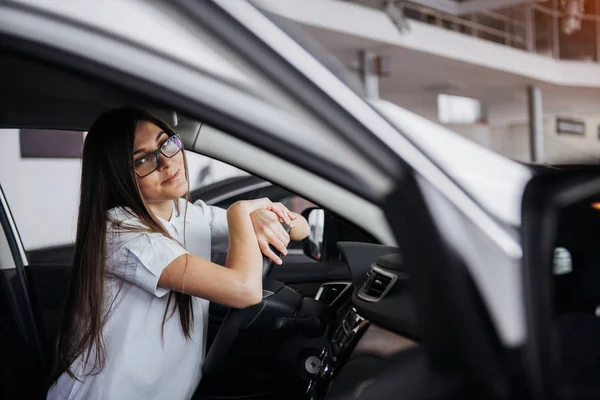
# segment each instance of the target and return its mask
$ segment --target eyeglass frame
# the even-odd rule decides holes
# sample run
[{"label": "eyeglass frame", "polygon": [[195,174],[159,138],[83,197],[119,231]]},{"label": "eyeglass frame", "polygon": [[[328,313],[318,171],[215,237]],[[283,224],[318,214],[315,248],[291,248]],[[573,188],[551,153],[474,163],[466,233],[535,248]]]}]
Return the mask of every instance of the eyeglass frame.
[{"label": "eyeglass frame", "polygon": [[[143,176],[138,173],[135,168],[135,165],[137,161],[133,163],[133,168],[134,172],[139,178],[143,178],[148,176],[157,170],[160,165],[159,154],[160,153],[165,157],[170,159],[178,154],[184,149],[183,142],[179,134],[175,134],[170,136],[161,144],[157,150],[148,153],[141,157],[138,161],[149,156],[154,156],[156,161],[156,167],[151,171]],[[162,150],[163,145],[168,141],[176,137],[178,138],[181,145],[177,152],[170,156],[167,156]]]}]

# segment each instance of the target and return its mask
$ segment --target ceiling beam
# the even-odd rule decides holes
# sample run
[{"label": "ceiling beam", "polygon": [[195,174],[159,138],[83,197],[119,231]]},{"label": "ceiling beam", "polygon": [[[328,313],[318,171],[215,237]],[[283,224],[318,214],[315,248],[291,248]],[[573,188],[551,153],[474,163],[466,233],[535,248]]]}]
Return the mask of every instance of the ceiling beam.
[{"label": "ceiling beam", "polygon": [[446,13],[457,16],[484,11],[485,10],[491,10],[521,4],[536,2],[537,0],[472,0],[461,3],[458,3],[452,0],[410,0],[411,2]]},{"label": "ceiling beam", "polygon": [[513,6],[520,4],[533,3],[539,0],[473,0],[458,4],[458,15],[462,15],[472,13],[488,10],[492,10],[506,7]]},{"label": "ceiling beam", "polygon": [[458,3],[452,0],[410,0],[411,3],[419,4],[419,5],[453,15],[457,15],[458,9]]}]

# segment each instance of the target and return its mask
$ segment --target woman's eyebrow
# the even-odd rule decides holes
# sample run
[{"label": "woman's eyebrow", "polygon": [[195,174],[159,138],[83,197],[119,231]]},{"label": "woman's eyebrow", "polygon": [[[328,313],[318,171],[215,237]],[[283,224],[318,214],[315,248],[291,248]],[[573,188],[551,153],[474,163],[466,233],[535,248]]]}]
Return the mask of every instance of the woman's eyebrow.
[{"label": "woman's eyebrow", "polygon": [[[166,132],[162,131],[160,131],[156,137],[155,140],[155,142],[159,142],[158,141],[163,134],[167,135],[166,134]],[[133,155],[144,152],[146,150],[143,148],[141,148],[134,151]]]}]

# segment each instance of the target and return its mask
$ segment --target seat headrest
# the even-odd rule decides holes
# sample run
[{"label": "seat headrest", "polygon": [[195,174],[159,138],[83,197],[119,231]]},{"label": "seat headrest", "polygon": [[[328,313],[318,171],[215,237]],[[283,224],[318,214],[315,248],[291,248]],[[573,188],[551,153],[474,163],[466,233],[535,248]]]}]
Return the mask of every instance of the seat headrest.
[{"label": "seat headrest", "polygon": [[181,116],[178,119],[178,123],[175,129],[181,138],[184,144],[188,148],[193,148],[203,124],[193,119]]},{"label": "seat headrest", "polygon": [[149,113],[155,117],[160,119],[166,123],[173,128],[178,124],[178,117],[176,112],[172,110],[169,110],[157,108],[146,107],[145,110]]}]

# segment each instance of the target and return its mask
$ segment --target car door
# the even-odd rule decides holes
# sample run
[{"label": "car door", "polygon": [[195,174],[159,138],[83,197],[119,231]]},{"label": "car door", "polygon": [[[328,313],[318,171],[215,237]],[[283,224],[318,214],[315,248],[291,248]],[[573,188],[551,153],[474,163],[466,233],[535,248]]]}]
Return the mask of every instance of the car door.
[{"label": "car door", "polygon": [[[512,238],[435,163],[396,127],[374,109],[359,95],[258,11],[244,2],[195,2],[180,0],[163,4],[170,12],[158,12],[150,2],[107,2],[112,9],[132,18],[162,17],[162,23],[130,26],[112,18],[93,3],[75,6],[47,1],[0,4],[0,31],[26,46],[19,49],[58,64],[169,104],[220,130],[210,136],[193,134],[183,139],[199,151],[203,148],[271,180],[308,194],[318,203],[371,232],[385,244],[399,244],[414,272],[414,288],[419,306],[420,320],[434,360],[463,369],[479,383],[498,383],[497,360],[484,319],[490,315],[480,309],[481,288],[485,285],[494,289],[485,304],[492,309],[503,345],[518,346],[526,336],[516,300],[520,294],[506,289],[507,278],[494,285],[498,277],[514,278],[518,256]],[[263,151],[258,160],[235,159],[241,144]],[[457,239],[484,239],[487,256]],[[492,275],[482,274],[479,269],[488,259],[499,271]],[[199,52],[201,38],[220,51]],[[227,62],[208,64],[218,58],[219,52],[227,56]],[[389,377],[388,389],[405,380]],[[477,291],[473,292],[469,283],[472,276],[476,277]],[[228,139],[218,143],[209,141],[220,135]],[[225,70],[233,65],[238,68],[232,74]],[[82,35],[81,28],[90,28],[86,36]],[[510,303],[500,303],[501,294]]]},{"label": "car door", "polygon": [[[430,359],[433,367],[453,365],[489,396],[507,397],[511,391],[511,369],[501,357],[523,344],[526,339],[524,295],[519,289],[522,247],[511,231],[520,222],[498,217],[491,212],[489,199],[484,198],[475,180],[470,181],[460,174],[465,161],[474,157],[489,168],[499,164],[501,171],[511,172],[511,193],[501,199],[512,204],[521,204],[524,185],[515,178],[515,168],[504,160],[499,163],[485,161],[486,151],[472,148],[461,154],[449,152],[449,148],[457,150],[462,142],[445,135],[449,142],[432,140],[423,132],[441,133],[441,128],[407,112],[383,118],[381,114],[357,105],[350,93],[325,83],[323,70],[311,69],[307,60],[284,40],[279,40],[270,28],[244,18],[243,12],[224,0],[218,0],[220,7],[247,29],[234,33],[214,15],[196,13],[196,17],[229,38],[228,44],[269,73],[271,77],[292,93],[314,112],[334,125],[333,117],[337,113],[316,100],[323,93],[347,115],[339,120],[358,122],[372,134],[364,136],[348,126],[335,131],[395,182],[380,200],[388,224],[411,270],[420,324],[426,341],[431,347]],[[387,379],[370,386],[386,385],[390,396],[400,384],[392,373]],[[270,20],[289,35],[296,30],[281,19],[271,15]],[[268,47],[252,46],[243,35],[250,32]],[[276,64],[267,54],[284,54],[285,61]],[[481,273],[491,265],[494,273]],[[310,91],[319,86],[320,93]],[[472,164],[470,173],[477,172]],[[488,355],[483,361],[480,354]],[[256,0],[257,4],[269,2]]]},{"label": "car door", "polygon": [[28,279],[26,273],[27,261],[16,225],[0,184],[0,351],[4,360],[0,365],[0,397],[5,399],[40,398],[44,396],[45,388],[44,380],[49,368],[48,349],[43,336],[40,322],[36,313],[35,302],[29,290]]}]

